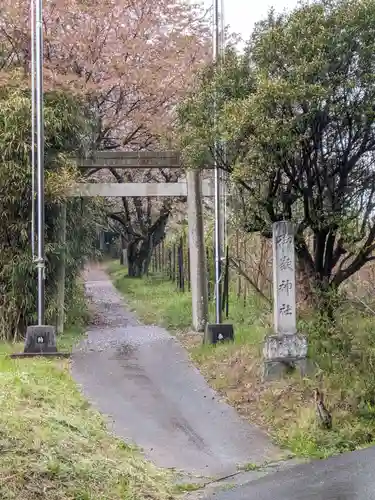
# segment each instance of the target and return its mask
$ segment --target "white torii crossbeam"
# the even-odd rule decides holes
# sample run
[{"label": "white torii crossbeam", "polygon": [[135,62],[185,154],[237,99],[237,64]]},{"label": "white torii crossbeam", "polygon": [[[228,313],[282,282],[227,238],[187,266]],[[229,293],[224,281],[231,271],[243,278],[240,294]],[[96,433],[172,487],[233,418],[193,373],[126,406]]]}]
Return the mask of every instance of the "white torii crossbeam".
[{"label": "white torii crossbeam", "polygon": [[[69,197],[91,197],[95,196],[108,197],[187,197],[187,185],[186,181],[171,183],[75,183],[68,191]],[[214,195],[213,184],[208,180],[202,181],[202,195],[205,197],[210,197]]]},{"label": "white torii crossbeam", "polygon": [[[95,171],[103,169],[113,168],[118,169],[181,169],[180,153],[172,150],[167,151],[152,152],[112,151],[95,152],[91,157],[78,159],[77,163],[78,169],[91,169]],[[103,183],[99,182],[85,183],[77,183],[70,188],[68,192],[68,196],[75,197],[90,197],[94,196],[109,197],[187,197],[187,183],[185,179],[177,182],[167,182],[143,183],[139,182],[129,183]],[[214,189],[213,182],[209,179],[202,180],[201,193],[203,197],[214,197]]]}]

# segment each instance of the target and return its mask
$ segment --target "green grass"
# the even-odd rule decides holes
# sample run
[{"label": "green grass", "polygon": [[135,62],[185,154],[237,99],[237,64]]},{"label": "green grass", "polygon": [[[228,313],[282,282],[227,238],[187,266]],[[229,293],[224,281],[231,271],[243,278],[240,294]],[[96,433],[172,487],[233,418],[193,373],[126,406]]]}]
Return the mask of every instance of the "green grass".
[{"label": "green grass", "polygon": [[246,472],[247,472],[259,470],[262,467],[253,463],[248,463],[239,469]]},{"label": "green grass", "polygon": [[[179,292],[171,282],[158,275],[151,275],[142,279],[130,278],[126,275],[126,269],[116,262],[111,262],[108,266],[108,270],[116,287],[124,294],[129,304],[146,324],[157,324],[171,330],[185,330],[191,327],[191,295],[190,291]],[[240,344],[245,342],[258,343],[263,339],[267,311],[259,313],[259,299],[251,295],[244,307],[243,300],[231,301],[229,318],[223,321],[236,324],[236,342]],[[214,322],[214,308],[211,302],[210,307],[210,320]]]},{"label": "green grass", "polygon": [[186,493],[200,490],[200,489],[204,488],[204,485],[197,483],[179,483],[174,486],[174,491],[177,495]]},{"label": "green grass", "polygon": [[[293,456],[321,458],[375,444],[375,318],[360,312],[343,300],[335,326],[323,322],[315,317],[308,317],[299,322],[299,330],[308,334],[310,355],[319,368],[308,378],[303,379],[297,374],[292,374],[279,381],[263,383],[261,378],[262,362],[262,342],[265,335],[271,329],[272,315],[269,307],[257,297],[249,297],[245,303],[233,294],[230,299],[230,315],[228,319],[234,326],[236,339],[234,344],[215,346],[203,346],[197,337],[190,343],[186,341],[191,322],[191,297],[189,293],[178,293],[174,284],[157,276],[140,279],[127,278],[125,269],[116,263],[110,263],[109,271],[115,284],[144,322],[159,324],[180,335],[181,340],[190,351],[192,358],[211,385],[225,395],[229,402],[251,421],[265,428],[280,446],[287,449]],[[329,431],[321,429],[317,423],[312,393],[317,386],[324,390],[327,405],[333,416],[333,429]],[[211,304],[210,318],[213,322],[213,305]]]},{"label": "green grass", "polygon": [[[170,498],[172,488],[169,484],[169,476],[145,461],[137,450],[112,437],[107,431],[102,416],[92,409],[80,393],[69,372],[69,361],[38,359],[11,359],[6,355],[10,352],[22,350],[22,345],[0,344],[0,497],[4,500],[106,500],[165,499]],[[58,341],[59,348],[69,349],[82,334],[82,326],[77,326],[69,329]]]},{"label": "green grass", "polygon": [[147,324],[158,324],[174,330],[183,329],[190,324],[191,310],[191,297],[189,293],[178,293],[172,290],[171,284],[156,276],[140,279],[130,278],[126,277],[126,271],[123,266],[112,262],[107,266],[116,287],[125,295],[132,308],[136,310],[140,318]]}]

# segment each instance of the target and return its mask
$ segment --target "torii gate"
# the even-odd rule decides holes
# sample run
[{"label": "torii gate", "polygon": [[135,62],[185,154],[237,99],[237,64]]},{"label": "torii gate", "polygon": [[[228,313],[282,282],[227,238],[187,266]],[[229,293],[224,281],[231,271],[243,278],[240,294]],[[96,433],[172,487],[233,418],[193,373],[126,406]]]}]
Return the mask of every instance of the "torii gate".
[{"label": "torii gate", "polygon": [[[181,169],[180,153],[173,151],[151,152],[123,152],[116,151],[112,152],[98,152],[90,158],[77,160],[79,169],[92,169],[96,170],[108,168],[125,169]],[[71,196],[86,197],[94,196],[115,197],[183,197],[188,195],[187,184],[186,180],[177,182],[145,183],[80,183],[75,185],[70,192]],[[210,197],[214,195],[213,186],[210,180],[204,180],[202,183],[202,196],[206,196]]]},{"label": "torii gate", "polygon": [[[206,179],[202,182],[199,169],[186,170],[186,180],[172,183],[77,183],[68,191],[68,196],[75,197],[89,197],[93,196],[112,197],[183,197],[187,196],[188,210],[189,245],[192,303],[192,325],[197,332],[204,332],[208,319],[208,302],[206,281],[207,269],[204,241],[204,231],[202,201],[202,197],[214,197],[214,187],[211,180]],[[76,162],[80,169],[93,169],[97,170],[106,168],[127,169],[177,169],[181,168],[180,153],[173,151],[151,152],[98,152],[89,158],[80,159]],[[59,289],[59,310],[58,331],[63,328],[64,320],[63,310],[64,300],[64,272],[62,272]]]}]

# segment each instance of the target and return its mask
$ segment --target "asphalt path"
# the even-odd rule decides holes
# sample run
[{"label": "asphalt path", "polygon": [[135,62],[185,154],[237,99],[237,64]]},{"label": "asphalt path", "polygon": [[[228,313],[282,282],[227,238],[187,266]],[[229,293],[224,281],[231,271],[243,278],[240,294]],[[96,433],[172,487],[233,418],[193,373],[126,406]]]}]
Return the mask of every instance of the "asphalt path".
[{"label": "asphalt path", "polygon": [[146,456],[158,466],[177,469],[186,473],[204,477],[220,477],[237,471],[239,466],[247,463],[262,464],[268,460],[279,460],[280,453],[263,432],[239,417],[233,408],[221,401],[218,395],[209,387],[201,374],[191,363],[186,352],[179,342],[165,330],[156,326],[145,326],[126,308],[122,298],[101,267],[92,267],[86,273],[86,290],[97,312],[97,322],[87,331],[87,338],[76,348],[72,358],[72,374],[93,406],[108,416],[109,425],[117,436],[140,447]]},{"label": "asphalt path", "polygon": [[312,462],[270,474],[262,478],[230,490],[220,492],[207,497],[213,500],[333,500],[375,500],[375,446],[364,450],[347,453],[325,460]]}]

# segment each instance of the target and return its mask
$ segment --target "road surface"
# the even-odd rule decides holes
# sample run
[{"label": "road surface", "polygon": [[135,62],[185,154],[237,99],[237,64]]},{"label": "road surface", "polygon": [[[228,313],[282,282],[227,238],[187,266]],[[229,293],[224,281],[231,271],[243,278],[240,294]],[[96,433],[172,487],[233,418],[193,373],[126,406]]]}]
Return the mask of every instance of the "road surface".
[{"label": "road surface", "polygon": [[86,289],[99,315],[99,320],[87,333],[87,338],[76,348],[72,358],[72,374],[93,406],[109,417],[114,432],[117,436],[142,448],[146,457],[153,461],[157,466],[177,469],[189,474],[205,477],[219,477],[235,472],[238,465],[249,463],[262,464],[267,460],[279,460],[280,452],[259,429],[240,418],[234,409],[220,401],[218,395],[210,389],[205,380],[189,361],[186,351],[167,331],[156,326],[145,326],[139,323],[134,315],[126,310],[122,298],[102,269],[96,267],[88,270],[86,278]]},{"label": "road surface", "polygon": [[316,461],[306,464],[295,466],[289,469],[274,473],[250,482],[246,485],[204,497],[214,500],[339,500],[375,500],[375,446],[364,450],[348,453],[322,461]]}]

